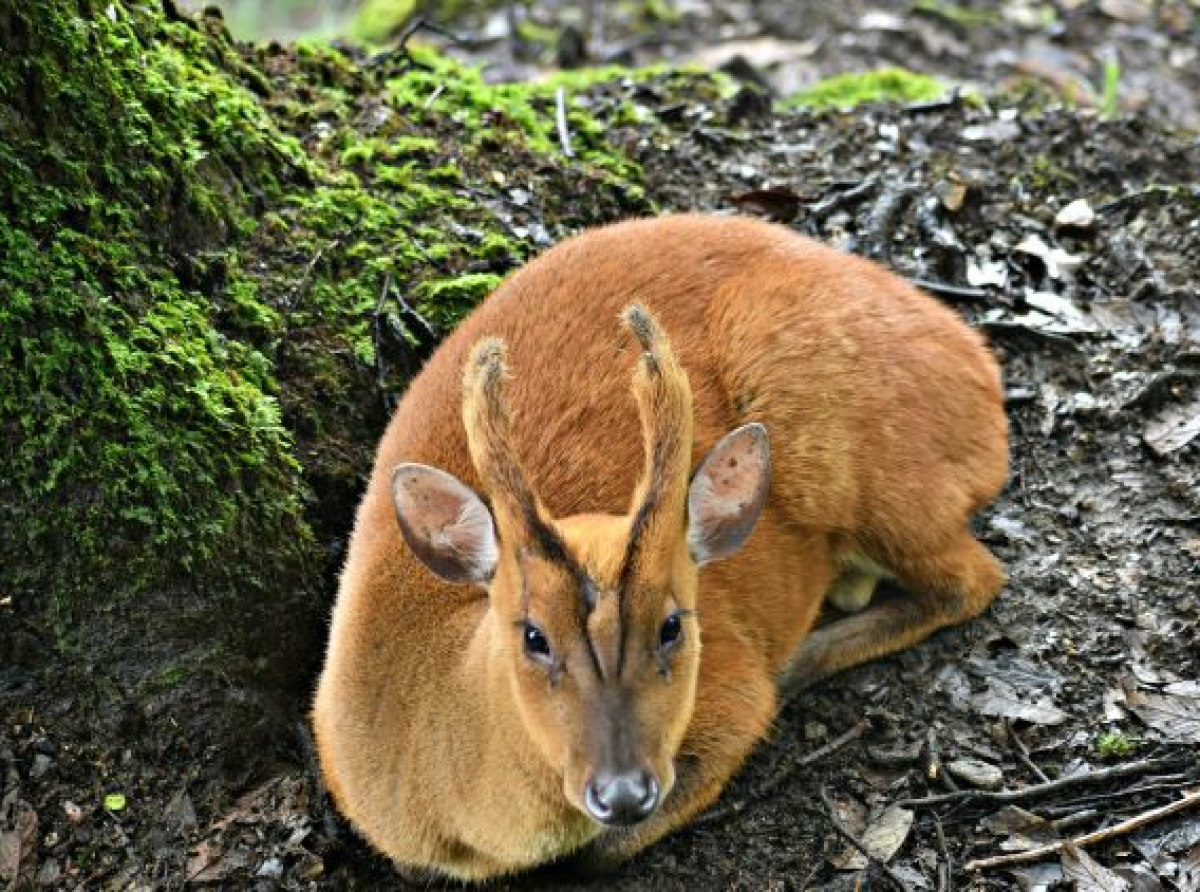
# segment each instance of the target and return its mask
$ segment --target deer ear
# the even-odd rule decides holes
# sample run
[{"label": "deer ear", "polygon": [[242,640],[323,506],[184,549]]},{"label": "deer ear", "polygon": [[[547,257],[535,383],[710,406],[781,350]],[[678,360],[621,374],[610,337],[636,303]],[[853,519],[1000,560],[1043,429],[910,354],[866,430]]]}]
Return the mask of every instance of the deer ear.
[{"label": "deer ear", "polygon": [[700,565],[729,556],[739,549],[752,531],[766,500],[769,476],[769,450],[766,429],[760,424],[753,423],[735,429],[714,446],[694,476],[688,492],[687,509],[687,541],[692,558]]},{"label": "deer ear", "polygon": [[392,494],[399,525],[406,542],[421,562],[436,575],[449,582],[487,584],[492,578],[498,559],[497,535],[491,512],[476,493],[450,474],[421,464],[402,464],[392,474]]}]

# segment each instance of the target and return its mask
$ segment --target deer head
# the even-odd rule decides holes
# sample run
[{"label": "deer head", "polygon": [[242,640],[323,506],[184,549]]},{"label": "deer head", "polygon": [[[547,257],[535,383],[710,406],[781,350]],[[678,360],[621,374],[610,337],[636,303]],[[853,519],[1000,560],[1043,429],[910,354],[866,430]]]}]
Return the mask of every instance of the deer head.
[{"label": "deer head", "polygon": [[702,617],[696,609],[700,566],[734,553],[750,534],[766,499],[769,459],[765,428],[755,423],[739,427],[718,442],[692,475],[692,396],[687,377],[662,329],[644,307],[633,305],[621,315],[642,349],[632,384],[644,442],[645,466],[626,515],[586,514],[554,519],[531,488],[514,446],[513,419],[504,400],[505,348],[499,339],[483,339],[471,352],[463,380],[463,415],[471,456],[487,501],[452,475],[423,465],[403,464],[393,472],[393,499],[404,539],[417,557],[441,579],[487,587],[495,633],[495,657],[506,674],[525,730],[561,780],[570,804],[605,826],[634,824],[650,816],[675,783],[674,761],[691,718],[701,654]]}]

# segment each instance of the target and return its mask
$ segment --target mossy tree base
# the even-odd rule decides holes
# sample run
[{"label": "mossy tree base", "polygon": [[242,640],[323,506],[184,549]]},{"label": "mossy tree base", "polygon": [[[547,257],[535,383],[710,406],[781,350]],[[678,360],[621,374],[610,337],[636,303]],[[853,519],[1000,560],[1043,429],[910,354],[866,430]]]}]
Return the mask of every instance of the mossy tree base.
[{"label": "mossy tree base", "polygon": [[[568,117],[574,157],[562,154],[554,124],[555,85],[498,88],[430,53],[364,61],[319,44],[252,49],[233,43],[219,18],[182,16],[168,0],[34,4],[0,0],[0,31],[9,50],[0,60],[0,454],[0,659],[30,668],[69,665],[76,677],[47,676],[123,735],[151,722],[185,750],[217,764],[222,753],[268,757],[267,742],[294,714],[323,645],[328,602],[350,516],[391,402],[434,343],[511,269],[539,248],[578,226],[646,211],[637,168],[605,144],[603,122],[573,103]],[[606,114],[629,115],[629,108],[613,103]]]}]

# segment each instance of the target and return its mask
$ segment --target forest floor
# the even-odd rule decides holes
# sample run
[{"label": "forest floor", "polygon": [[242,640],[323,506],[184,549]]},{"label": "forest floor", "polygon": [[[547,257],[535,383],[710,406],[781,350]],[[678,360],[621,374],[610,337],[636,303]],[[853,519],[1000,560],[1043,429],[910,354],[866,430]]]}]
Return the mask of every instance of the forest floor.
[{"label": "forest floor", "polygon": [[[939,4],[809,4],[792,18],[770,13],[791,4],[704,4],[646,37],[607,23],[601,56],[730,62],[738,76],[774,82],[887,63],[987,84],[1018,70],[1062,86],[1065,72],[1097,95],[1104,44],[1120,45],[1127,93],[1140,117],[1041,111],[1027,102],[983,107],[954,98],[915,106],[865,107],[848,114],[779,111],[745,91],[720,100],[667,98],[652,82],[595,88],[591,103],[635,101],[668,125],[649,134],[632,121],[610,138],[646,170],[649,197],[664,211],[697,209],[764,214],[893,267],[951,304],[988,335],[1004,366],[1014,453],[1011,484],[977,527],[1011,574],[1006,591],[984,617],[900,655],[839,676],[784,708],[775,729],[709,817],[649,850],[612,878],[588,882],[559,867],[493,889],[889,889],[879,864],[856,861],[833,821],[869,843],[905,889],[1048,889],[1073,878],[1081,889],[1200,890],[1200,805],[1139,829],[1119,830],[1120,822],[1175,802],[1200,785],[1200,239],[1200,142],[1149,121],[1198,124],[1195,5],[1161,3],[1159,15],[1190,16],[1183,25],[1147,21],[1142,3],[1060,3],[1056,22],[1034,14],[1049,4],[1005,4],[1010,11],[964,27]],[[187,882],[269,888],[399,887],[393,872],[328,811],[299,746],[211,814],[189,797],[190,766],[161,751],[152,763],[72,728],[70,702],[26,691],[28,711],[0,737],[0,762],[10,794],[0,806],[0,869],[20,857],[37,886],[69,888],[179,887]],[[1111,841],[1030,863],[970,872],[966,863],[1118,825]],[[141,777],[144,789],[175,791],[131,805],[104,796],[103,776]],[[497,29],[460,52],[530,71]],[[525,221],[529,199],[513,189],[511,215]],[[999,786],[1016,793],[1003,798],[978,791]]]}]

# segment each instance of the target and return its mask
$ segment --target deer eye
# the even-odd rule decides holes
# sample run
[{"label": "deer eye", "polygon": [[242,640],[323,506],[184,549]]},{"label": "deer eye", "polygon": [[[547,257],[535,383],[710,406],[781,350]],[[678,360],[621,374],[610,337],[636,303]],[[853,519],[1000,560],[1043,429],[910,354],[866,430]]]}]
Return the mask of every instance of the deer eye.
[{"label": "deer eye", "polygon": [[666,649],[675,645],[681,640],[683,633],[682,622],[678,611],[668,616],[660,628],[660,647]]},{"label": "deer eye", "polygon": [[534,624],[527,622],[524,624],[523,637],[525,651],[528,656],[536,662],[547,664],[551,661],[551,651],[549,643],[543,632]]}]

